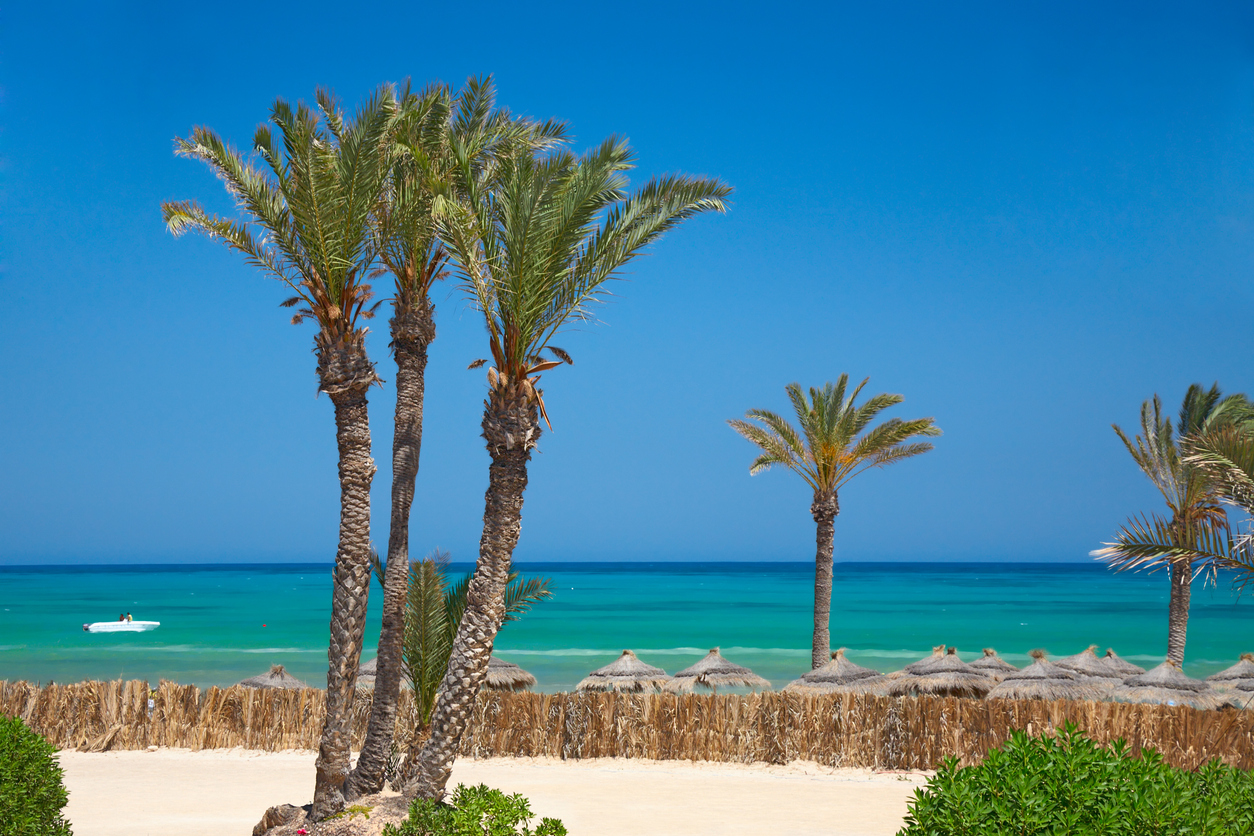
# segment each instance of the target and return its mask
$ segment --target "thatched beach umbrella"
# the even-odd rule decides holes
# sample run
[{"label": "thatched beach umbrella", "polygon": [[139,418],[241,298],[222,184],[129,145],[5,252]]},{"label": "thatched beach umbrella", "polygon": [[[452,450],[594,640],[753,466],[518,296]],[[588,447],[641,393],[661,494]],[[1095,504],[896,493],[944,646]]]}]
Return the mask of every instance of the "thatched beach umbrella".
[{"label": "thatched beach umbrella", "polygon": [[1117,701],[1135,703],[1156,703],[1172,705],[1185,705],[1202,709],[1218,708],[1227,702],[1222,695],[1216,693],[1206,682],[1189,678],[1169,660],[1143,674],[1130,677],[1122,685],[1115,689],[1112,696]]},{"label": "thatched beach umbrella", "polygon": [[1248,653],[1243,653],[1236,664],[1224,670],[1207,677],[1206,681],[1216,688],[1223,689],[1229,689],[1237,687],[1242,682],[1250,682],[1252,687],[1248,690],[1254,690],[1254,654]]},{"label": "thatched beach umbrella", "polygon": [[624,650],[619,658],[612,663],[592,672],[576,686],[578,691],[600,691],[637,692],[647,691],[662,687],[671,679],[662,669],[643,663],[631,650]]},{"label": "thatched beach umbrella", "polygon": [[998,657],[995,650],[991,648],[984,648],[982,656],[969,664],[973,668],[999,682],[1008,675],[1019,671],[1019,669]]},{"label": "thatched beach umbrella", "polygon": [[1056,665],[1086,677],[1110,680],[1122,680],[1125,676],[1118,673],[1110,666],[1096,656],[1095,651],[1098,645],[1091,645],[1080,653],[1056,660]]},{"label": "thatched beach umbrella", "polygon": [[356,687],[363,688],[373,688],[375,684],[375,679],[377,671],[377,656],[359,665]]},{"label": "thatched beach umbrella", "polygon": [[930,695],[983,698],[994,686],[993,680],[960,660],[955,649],[951,647],[944,653],[938,656],[935,649],[932,656],[906,667],[903,676],[890,682],[886,691],[892,696],[907,696]]},{"label": "thatched beach umbrella", "polygon": [[667,691],[688,693],[697,687],[709,688],[714,691],[719,687],[740,687],[770,689],[770,682],[757,675],[747,668],[730,662],[720,655],[719,647],[711,649],[705,657],[693,665],[676,673],[665,686]]},{"label": "thatched beach umbrella", "polygon": [[1145,673],[1145,669],[1120,658],[1112,649],[1108,648],[1105,655],[1100,660],[1106,667],[1118,675],[1123,678],[1134,675]]},{"label": "thatched beach umbrella", "polygon": [[1097,684],[1090,678],[1084,677],[1048,661],[1043,650],[1033,650],[1030,654],[1035,663],[1025,668],[1010,673],[988,693],[987,699],[1098,700],[1108,694],[1108,689]]},{"label": "thatched beach umbrella", "polygon": [[271,665],[269,672],[243,680],[237,684],[241,686],[253,688],[298,689],[302,689],[308,686],[285,671],[283,665]]},{"label": "thatched beach umbrella", "polygon": [[486,678],[483,683],[483,687],[492,690],[517,692],[526,690],[536,685],[536,678],[516,664],[491,656],[489,662]]},{"label": "thatched beach umbrella", "polygon": [[783,690],[792,692],[809,693],[885,693],[889,679],[877,671],[857,665],[845,657],[845,649],[841,648],[831,654],[831,660],[819,668],[810,670],[786,686]]}]

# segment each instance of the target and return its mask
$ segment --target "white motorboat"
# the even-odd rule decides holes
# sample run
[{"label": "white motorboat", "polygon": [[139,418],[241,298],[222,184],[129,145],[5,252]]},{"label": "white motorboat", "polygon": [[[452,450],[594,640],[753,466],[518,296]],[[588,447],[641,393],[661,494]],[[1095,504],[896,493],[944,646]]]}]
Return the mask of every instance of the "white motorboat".
[{"label": "white motorboat", "polygon": [[83,625],[83,631],[94,633],[141,632],[152,630],[160,626],[160,622],[152,621],[118,621],[99,622]]}]

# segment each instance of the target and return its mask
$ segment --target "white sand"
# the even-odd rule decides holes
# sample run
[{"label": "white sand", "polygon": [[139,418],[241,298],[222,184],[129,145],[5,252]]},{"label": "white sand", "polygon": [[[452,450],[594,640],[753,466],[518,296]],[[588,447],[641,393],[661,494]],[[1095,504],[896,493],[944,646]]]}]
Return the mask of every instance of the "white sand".
[{"label": "white sand", "polygon": [[[828,836],[890,836],[900,828],[908,799],[926,777],[918,772],[904,775],[830,769],[806,762],[782,767],[617,759],[575,761],[500,758],[457,761],[450,786],[481,783],[529,798],[536,815],[560,818],[573,836],[604,834],[719,834],[824,834]],[[313,752],[268,753],[243,750],[190,751],[167,749],[149,752],[61,753],[70,798],[67,813],[76,836],[246,836],[268,806],[281,803],[307,804],[313,792]]]}]

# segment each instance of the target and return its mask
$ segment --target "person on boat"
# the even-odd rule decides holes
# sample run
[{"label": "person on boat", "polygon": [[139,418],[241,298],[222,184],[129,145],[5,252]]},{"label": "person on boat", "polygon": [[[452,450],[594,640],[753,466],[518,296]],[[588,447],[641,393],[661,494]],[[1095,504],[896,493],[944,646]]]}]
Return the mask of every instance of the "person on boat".
[{"label": "person on boat", "polygon": [[125,621],[127,622],[131,622],[133,620],[131,614],[128,612],[125,617]]},{"label": "person on boat", "polygon": [[119,617],[118,622],[122,622],[126,621],[126,615],[124,614],[120,614]]}]

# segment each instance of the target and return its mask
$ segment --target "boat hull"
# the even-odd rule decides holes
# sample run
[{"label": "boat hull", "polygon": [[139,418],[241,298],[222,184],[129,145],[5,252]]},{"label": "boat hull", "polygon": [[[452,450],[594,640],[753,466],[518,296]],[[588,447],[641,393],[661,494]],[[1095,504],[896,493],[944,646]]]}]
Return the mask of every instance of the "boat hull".
[{"label": "boat hull", "polygon": [[84,631],[94,633],[141,632],[153,630],[160,626],[160,622],[150,621],[113,621],[109,622],[100,622],[83,625]]}]

